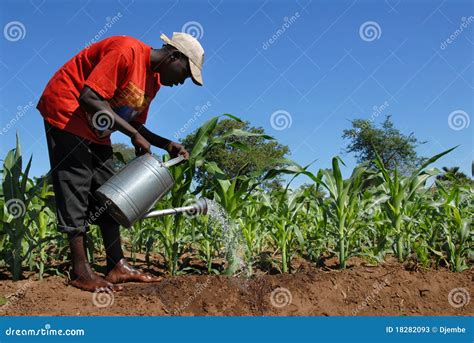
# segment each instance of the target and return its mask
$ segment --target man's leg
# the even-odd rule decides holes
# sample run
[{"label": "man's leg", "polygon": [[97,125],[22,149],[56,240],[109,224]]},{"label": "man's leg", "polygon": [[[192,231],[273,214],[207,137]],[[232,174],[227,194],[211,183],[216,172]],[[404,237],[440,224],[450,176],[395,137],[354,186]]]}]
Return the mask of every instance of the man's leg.
[{"label": "man's leg", "polygon": [[68,235],[72,261],[72,280],[70,284],[82,289],[92,291],[100,288],[113,289],[114,286],[93,272],[88,262],[84,245],[86,231],[88,227],[86,220],[89,194],[92,180],[92,159],[88,141],[67,132],[54,127],[45,122],[45,128],[51,167],[51,173],[56,202],[58,223],[58,230]]},{"label": "man's leg", "polygon": [[119,226],[117,223],[109,222],[104,221],[100,226],[101,233],[106,251],[107,273],[109,273],[124,257],[121,245],[121,240]]},{"label": "man's leg", "polygon": [[125,259],[122,251],[119,224],[106,212],[107,204],[103,204],[99,203],[94,195],[95,191],[112,176],[115,172],[113,164],[113,151],[111,146],[101,145],[92,143],[90,146],[93,158],[93,166],[94,170],[93,174],[91,191],[89,200],[90,206],[90,218],[95,218],[94,222],[99,225],[101,232],[106,252],[107,268],[107,275],[106,280],[116,283],[132,281],[141,282],[153,282],[160,281],[162,278],[155,278],[139,271],[130,266]]}]

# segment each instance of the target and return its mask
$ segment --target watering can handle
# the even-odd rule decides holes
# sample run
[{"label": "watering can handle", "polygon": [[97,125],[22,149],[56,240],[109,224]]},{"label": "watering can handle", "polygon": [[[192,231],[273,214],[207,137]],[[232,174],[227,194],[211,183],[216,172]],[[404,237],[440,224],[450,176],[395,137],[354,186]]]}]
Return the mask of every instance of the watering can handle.
[{"label": "watering can handle", "polygon": [[163,163],[163,165],[167,168],[168,168],[177,164],[185,160],[184,156],[180,155],[179,156],[168,161]]}]

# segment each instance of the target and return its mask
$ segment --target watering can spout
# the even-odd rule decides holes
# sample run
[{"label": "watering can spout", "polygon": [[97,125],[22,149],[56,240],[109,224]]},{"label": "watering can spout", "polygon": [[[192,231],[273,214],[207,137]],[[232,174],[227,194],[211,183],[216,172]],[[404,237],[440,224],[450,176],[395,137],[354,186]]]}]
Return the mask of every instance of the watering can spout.
[{"label": "watering can spout", "polygon": [[209,207],[209,200],[206,198],[200,198],[194,203],[190,205],[181,207],[166,209],[153,211],[149,212],[142,217],[142,219],[156,217],[167,215],[175,215],[180,213],[184,213],[193,216],[199,214],[203,214],[203,215],[207,214]]},{"label": "watering can spout", "polygon": [[180,155],[177,157],[172,159],[165,162],[163,162],[163,166],[167,168],[171,167],[181,162],[185,159],[184,156]]}]

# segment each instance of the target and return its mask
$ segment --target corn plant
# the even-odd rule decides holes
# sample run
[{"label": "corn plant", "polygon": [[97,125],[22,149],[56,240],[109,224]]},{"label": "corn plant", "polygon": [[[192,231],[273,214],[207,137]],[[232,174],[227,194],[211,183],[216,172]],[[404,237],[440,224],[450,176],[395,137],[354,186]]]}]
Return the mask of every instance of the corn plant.
[{"label": "corn plant", "polygon": [[219,274],[221,271],[213,267],[213,262],[214,258],[218,257],[222,248],[221,244],[221,232],[215,229],[214,224],[210,219],[209,216],[200,216],[191,220],[193,236],[193,240],[196,244],[198,255],[205,263],[208,274],[209,273]]},{"label": "corn plant", "polygon": [[421,167],[416,170],[408,177],[401,176],[395,168],[392,174],[386,169],[379,155],[377,155],[375,163],[384,182],[381,186],[382,188],[382,193],[388,195],[387,201],[383,203],[383,207],[390,220],[394,234],[395,240],[395,245],[394,249],[399,261],[403,262],[410,250],[409,243],[407,239],[410,233],[407,227],[407,223],[413,218],[408,216],[407,210],[418,192],[425,192],[424,187],[427,180],[438,173],[437,169],[425,170],[425,169],[440,158],[453,150],[454,148],[448,150],[434,156],[423,163]]},{"label": "corn plant", "polygon": [[246,206],[242,209],[241,216],[237,218],[238,224],[242,231],[245,247],[245,260],[249,267],[249,273],[253,273],[253,266],[255,262],[255,258],[263,252],[264,243],[268,233],[263,229],[267,218],[269,217],[271,209],[271,199],[269,195],[264,193],[259,189],[255,194],[247,199]]},{"label": "corn plant", "polygon": [[303,238],[299,227],[297,224],[297,217],[304,203],[301,200],[302,192],[289,192],[285,189],[279,197],[280,199],[274,203],[271,209],[272,211],[268,219],[268,229],[272,240],[277,249],[276,250],[281,256],[281,269],[284,274],[291,270],[291,260],[294,254],[294,246],[298,243],[303,246]]},{"label": "corn plant", "polygon": [[[212,132],[216,127],[220,117],[213,117],[197,130],[189,160],[179,165],[175,166],[170,170],[175,183],[171,191],[169,205],[176,207],[182,206],[189,198],[190,193],[194,195],[199,193],[201,189],[191,191],[192,182],[196,168],[203,165],[210,172],[216,174],[224,173],[214,163],[206,161],[206,157],[213,147],[227,144],[227,140],[234,137],[255,136],[259,136],[271,139],[271,137],[265,135],[247,132],[239,129],[234,129],[223,135],[218,137],[212,137]],[[159,234],[162,242],[165,247],[165,258],[167,259],[170,273],[174,275],[178,269],[178,261],[184,250],[190,242],[184,238],[184,229],[187,224],[184,215],[177,215],[172,218],[168,217],[163,218],[164,230]],[[229,195],[235,189],[235,185],[230,187],[229,193],[224,192],[226,196],[224,200],[226,210],[229,210],[229,214],[232,218],[233,213],[231,206],[233,200],[226,201],[234,198]],[[248,148],[242,143],[238,142],[228,143],[237,149],[244,149]],[[227,187],[226,181],[218,178],[218,182],[220,182],[222,187]],[[225,116],[229,117],[235,120],[241,120],[236,117],[226,114]]]},{"label": "corn plant", "polygon": [[[373,170],[363,165],[356,166],[348,179],[342,178],[340,157],[333,158],[331,169],[318,171],[315,175],[308,171],[310,165],[303,167],[290,160],[284,159],[273,161],[280,167],[231,178],[214,162],[208,161],[208,156],[215,146],[231,146],[235,149],[251,149],[234,138],[256,136],[272,137],[233,129],[216,138],[213,134],[220,117],[213,117],[196,132],[190,159],[170,169],[175,182],[170,194],[156,204],[156,209],[184,206],[197,197],[207,197],[220,204],[227,213],[230,228],[223,230],[216,227],[212,217],[178,215],[142,220],[124,234],[133,260],[138,252],[145,252],[145,259],[150,265],[153,251],[163,254],[169,274],[174,275],[192,270],[185,265],[189,259],[197,257],[203,261],[207,273],[233,274],[241,258],[245,261],[251,273],[260,258],[270,252],[273,261],[278,261],[281,272],[292,272],[292,259],[296,254],[318,264],[329,253],[337,254],[340,268],[345,268],[350,256],[363,256],[380,264],[392,250],[401,262],[414,256],[418,263],[427,266],[434,261],[458,272],[470,267],[474,258],[472,220],[474,213],[472,184],[456,184],[437,181],[429,186],[428,179],[439,172],[435,169],[426,170],[428,166],[452,150],[448,150],[431,158],[411,174],[402,176],[397,170],[388,171],[378,156]],[[46,179],[33,180],[28,177],[31,157],[24,169],[18,137],[16,147],[9,152],[3,162],[0,204],[0,252],[3,263],[9,267],[15,280],[21,278],[22,267],[28,266],[42,277],[51,261],[64,260],[68,242],[56,230],[52,187]],[[290,179],[285,188],[270,191],[261,187],[261,182],[286,174]],[[99,232],[93,226],[91,234],[89,253],[103,251]],[[290,189],[290,183],[301,174],[307,176],[312,183],[299,189]],[[204,182],[196,187],[194,181],[196,168],[201,168],[207,175]],[[226,269],[222,268],[222,257],[226,258]]]},{"label": "corn plant", "polygon": [[291,175],[291,178],[284,190],[276,191],[276,196],[271,206],[271,211],[268,218],[267,227],[271,238],[278,251],[281,255],[281,270],[285,273],[291,271],[291,260],[293,256],[293,246],[298,242],[300,247],[304,247],[303,238],[300,228],[297,224],[297,218],[304,204],[302,200],[304,196],[303,191],[294,192],[289,190],[290,185],[294,179],[300,175],[305,175],[315,181],[319,181],[308,169],[313,163],[313,162],[303,167],[293,161],[286,159],[281,159],[278,161],[284,163],[284,167],[273,168],[268,171],[262,180],[269,179],[281,174]]},{"label": "corn plant", "polygon": [[322,177],[320,182],[330,195],[325,203],[328,214],[334,224],[336,237],[340,268],[345,268],[347,259],[350,255],[354,242],[354,238],[358,229],[360,228],[361,204],[362,203],[361,190],[362,182],[365,170],[365,166],[359,166],[355,168],[350,178],[346,180],[343,179],[339,164],[340,160],[339,156],[332,159],[332,170],[323,170],[320,175]]},{"label": "corn plant", "polygon": [[[468,268],[467,263],[469,253],[473,248],[473,233],[471,229],[473,212],[473,205],[471,200],[473,191],[471,187],[463,187],[456,185],[447,190],[440,181],[435,183],[439,191],[443,201],[437,204],[437,212],[446,219],[438,223],[442,229],[444,234],[445,242],[441,246],[447,253],[447,257],[450,267],[453,271],[460,272]],[[431,249],[440,256],[441,252]]]},{"label": "corn plant", "polygon": [[3,162],[3,172],[2,187],[5,209],[3,211],[2,223],[4,230],[8,236],[10,249],[4,251],[4,258],[9,265],[14,280],[20,280],[22,273],[22,263],[26,257],[26,251],[29,249],[25,238],[29,232],[30,227],[36,216],[30,216],[28,211],[31,201],[35,197],[38,186],[32,186],[32,182],[28,177],[29,171],[31,166],[32,158],[31,156],[24,171],[22,168],[22,160],[21,149],[18,134],[16,140],[16,147],[8,152]]},{"label": "corn plant", "polygon": [[31,232],[27,229],[25,233],[28,237],[29,249],[26,254],[30,259],[30,264],[33,264],[38,271],[39,279],[42,279],[47,263],[48,257],[46,253],[46,248],[49,243],[56,239],[60,239],[61,236],[54,231],[55,230],[50,228],[55,226],[55,214],[50,204],[51,200],[54,196],[51,185],[47,183],[46,179],[43,179],[37,182],[41,187],[36,197],[33,198],[28,209],[29,216],[34,219]]}]

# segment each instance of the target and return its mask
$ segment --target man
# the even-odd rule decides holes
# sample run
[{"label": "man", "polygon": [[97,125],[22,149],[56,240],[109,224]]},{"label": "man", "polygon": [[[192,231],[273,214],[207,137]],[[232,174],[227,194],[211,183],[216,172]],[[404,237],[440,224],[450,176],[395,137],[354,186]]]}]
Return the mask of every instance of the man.
[{"label": "man", "polygon": [[[103,290],[121,290],[116,284],[130,281],[151,282],[160,280],[132,268],[124,258],[121,246],[119,226],[104,210],[94,197],[95,191],[114,174],[110,134],[117,130],[130,137],[137,155],[149,153],[151,145],[164,149],[173,157],[181,155],[188,159],[189,155],[182,145],[154,134],[144,126],[150,103],[162,85],[167,86],[182,84],[189,76],[197,86],[203,83],[201,73],[204,51],[199,42],[193,37],[185,33],[174,33],[171,39],[164,35],[160,36],[166,44],[160,49],[155,49],[136,39],[124,36],[110,37],[81,51],[58,70],[46,86],[37,106],[44,119],[58,218],[58,230],[68,235],[72,261],[71,285],[88,291]],[[94,273],[88,263],[84,244],[88,227],[91,223],[99,225],[106,252],[107,272],[105,279]]]}]

